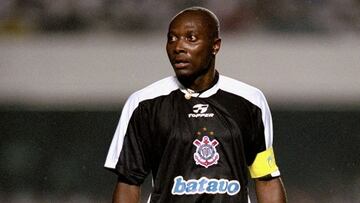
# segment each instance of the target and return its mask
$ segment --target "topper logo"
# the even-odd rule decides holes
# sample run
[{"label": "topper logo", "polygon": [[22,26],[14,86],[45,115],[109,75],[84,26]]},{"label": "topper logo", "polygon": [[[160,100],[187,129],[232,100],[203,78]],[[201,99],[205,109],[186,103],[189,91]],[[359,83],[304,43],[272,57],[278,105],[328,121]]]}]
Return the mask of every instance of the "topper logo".
[{"label": "topper logo", "polygon": [[196,113],[205,113],[207,110],[209,105],[207,104],[197,104],[193,106],[193,112]]},{"label": "topper logo", "polygon": [[195,105],[194,105],[192,110],[193,110],[194,113],[192,113],[188,114],[189,119],[190,118],[207,117],[212,117],[215,115],[212,113],[206,113],[208,109],[209,105],[210,104],[197,104]]}]

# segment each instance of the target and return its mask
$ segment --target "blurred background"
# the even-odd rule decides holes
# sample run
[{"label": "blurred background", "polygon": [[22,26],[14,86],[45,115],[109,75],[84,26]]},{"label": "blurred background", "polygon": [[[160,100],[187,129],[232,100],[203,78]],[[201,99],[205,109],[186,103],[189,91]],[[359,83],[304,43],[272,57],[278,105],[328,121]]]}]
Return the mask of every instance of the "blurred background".
[{"label": "blurred background", "polygon": [[[260,88],[266,96],[273,114],[275,149],[290,202],[316,203],[321,202],[360,202],[360,64],[360,0],[266,0],[262,1],[242,0],[205,1],[197,0],[152,1],[148,0],[125,1],[121,0],[0,0],[0,202],[110,202],[117,176],[103,169],[104,161],[124,103],[129,94],[159,79],[173,74],[165,49],[167,26],[173,15],[189,6],[203,6],[212,10],[220,18],[222,43],[216,66],[221,73]],[[148,179],[144,187],[143,202],[150,188]],[[254,190],[251,194],[254,202]]]}]

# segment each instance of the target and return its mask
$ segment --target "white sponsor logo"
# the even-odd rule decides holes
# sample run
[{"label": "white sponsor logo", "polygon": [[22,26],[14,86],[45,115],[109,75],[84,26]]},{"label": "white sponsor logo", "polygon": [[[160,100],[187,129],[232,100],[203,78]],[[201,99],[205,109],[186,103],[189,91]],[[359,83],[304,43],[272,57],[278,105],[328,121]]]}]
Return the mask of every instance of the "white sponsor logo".
[{"label": "white sponsor logo", "polygon": [[208,109],[209,105],[210,104],[197,104],[193,106],[193,112],[195,113],[192,113],[188,114],[189,119],[190,118],[207,117],[212,117],[215,115],[212,113],[206,113]]},{"label": "white sponsor logo", "polygon": [[227,193],[229,195],[235,195],[240,191],[241,187],[240,183],[236,180],[220,179],[209,179],[205,177],[201,177],[200,179],[190,179],[186,181],[182,176],[178,176],[174,178],[174,183],[172,189],[172,194],[175,195],[185,195],[204,194],[202,193],[211,194],[223,194]]}]

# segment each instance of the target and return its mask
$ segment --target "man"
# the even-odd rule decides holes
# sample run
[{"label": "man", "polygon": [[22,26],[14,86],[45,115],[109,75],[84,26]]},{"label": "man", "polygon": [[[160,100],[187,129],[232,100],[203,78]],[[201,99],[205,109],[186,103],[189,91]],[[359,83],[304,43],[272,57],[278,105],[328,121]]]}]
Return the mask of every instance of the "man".
[{"label": "man", "polygon": [[169,26],[166,50],[177,77],[169,77],[159,81],[131,95],[125,105],[106,160],[105,166],[118,174],[118,180],[113,197],[113,202],[122,203],[139,202],[140,186],[148,174],[152,172],[153,182],[153,189],[148,202],[162,202],[166,203],[179,202],[248,202],[248,170],[255,181],[256,191],[258,202],[286,202],[285,193],[280,177],[280,173],[276,165],[272,148],[272,118],[266,101],[260,90],[243,83],[221,75],[215,70],[215,57],[220,48],[221,42],[219,35],[219,23],[217,18],[213,13],[206,9],[198,7],[193,7],[184,10],[174,17]]}]

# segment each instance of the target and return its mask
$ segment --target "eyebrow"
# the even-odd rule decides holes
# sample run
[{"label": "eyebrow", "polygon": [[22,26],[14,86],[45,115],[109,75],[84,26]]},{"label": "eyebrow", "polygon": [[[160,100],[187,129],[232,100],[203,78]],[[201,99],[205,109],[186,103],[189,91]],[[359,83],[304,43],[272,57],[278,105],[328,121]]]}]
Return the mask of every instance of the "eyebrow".
[{"label": "eyebrow", "polygon": [[[186,33],[191,33],[189,32],[193,33],[197,33],[195,34],[200,33],[196,30],[198,29],[195,29],[195,26],[187,26],[185,27],[186,29]],[[174,28],[176,29],[170,29],[168,32],[168,34],[178,33],[177,32],[176,30],[181,30],[178,28]]]}]

